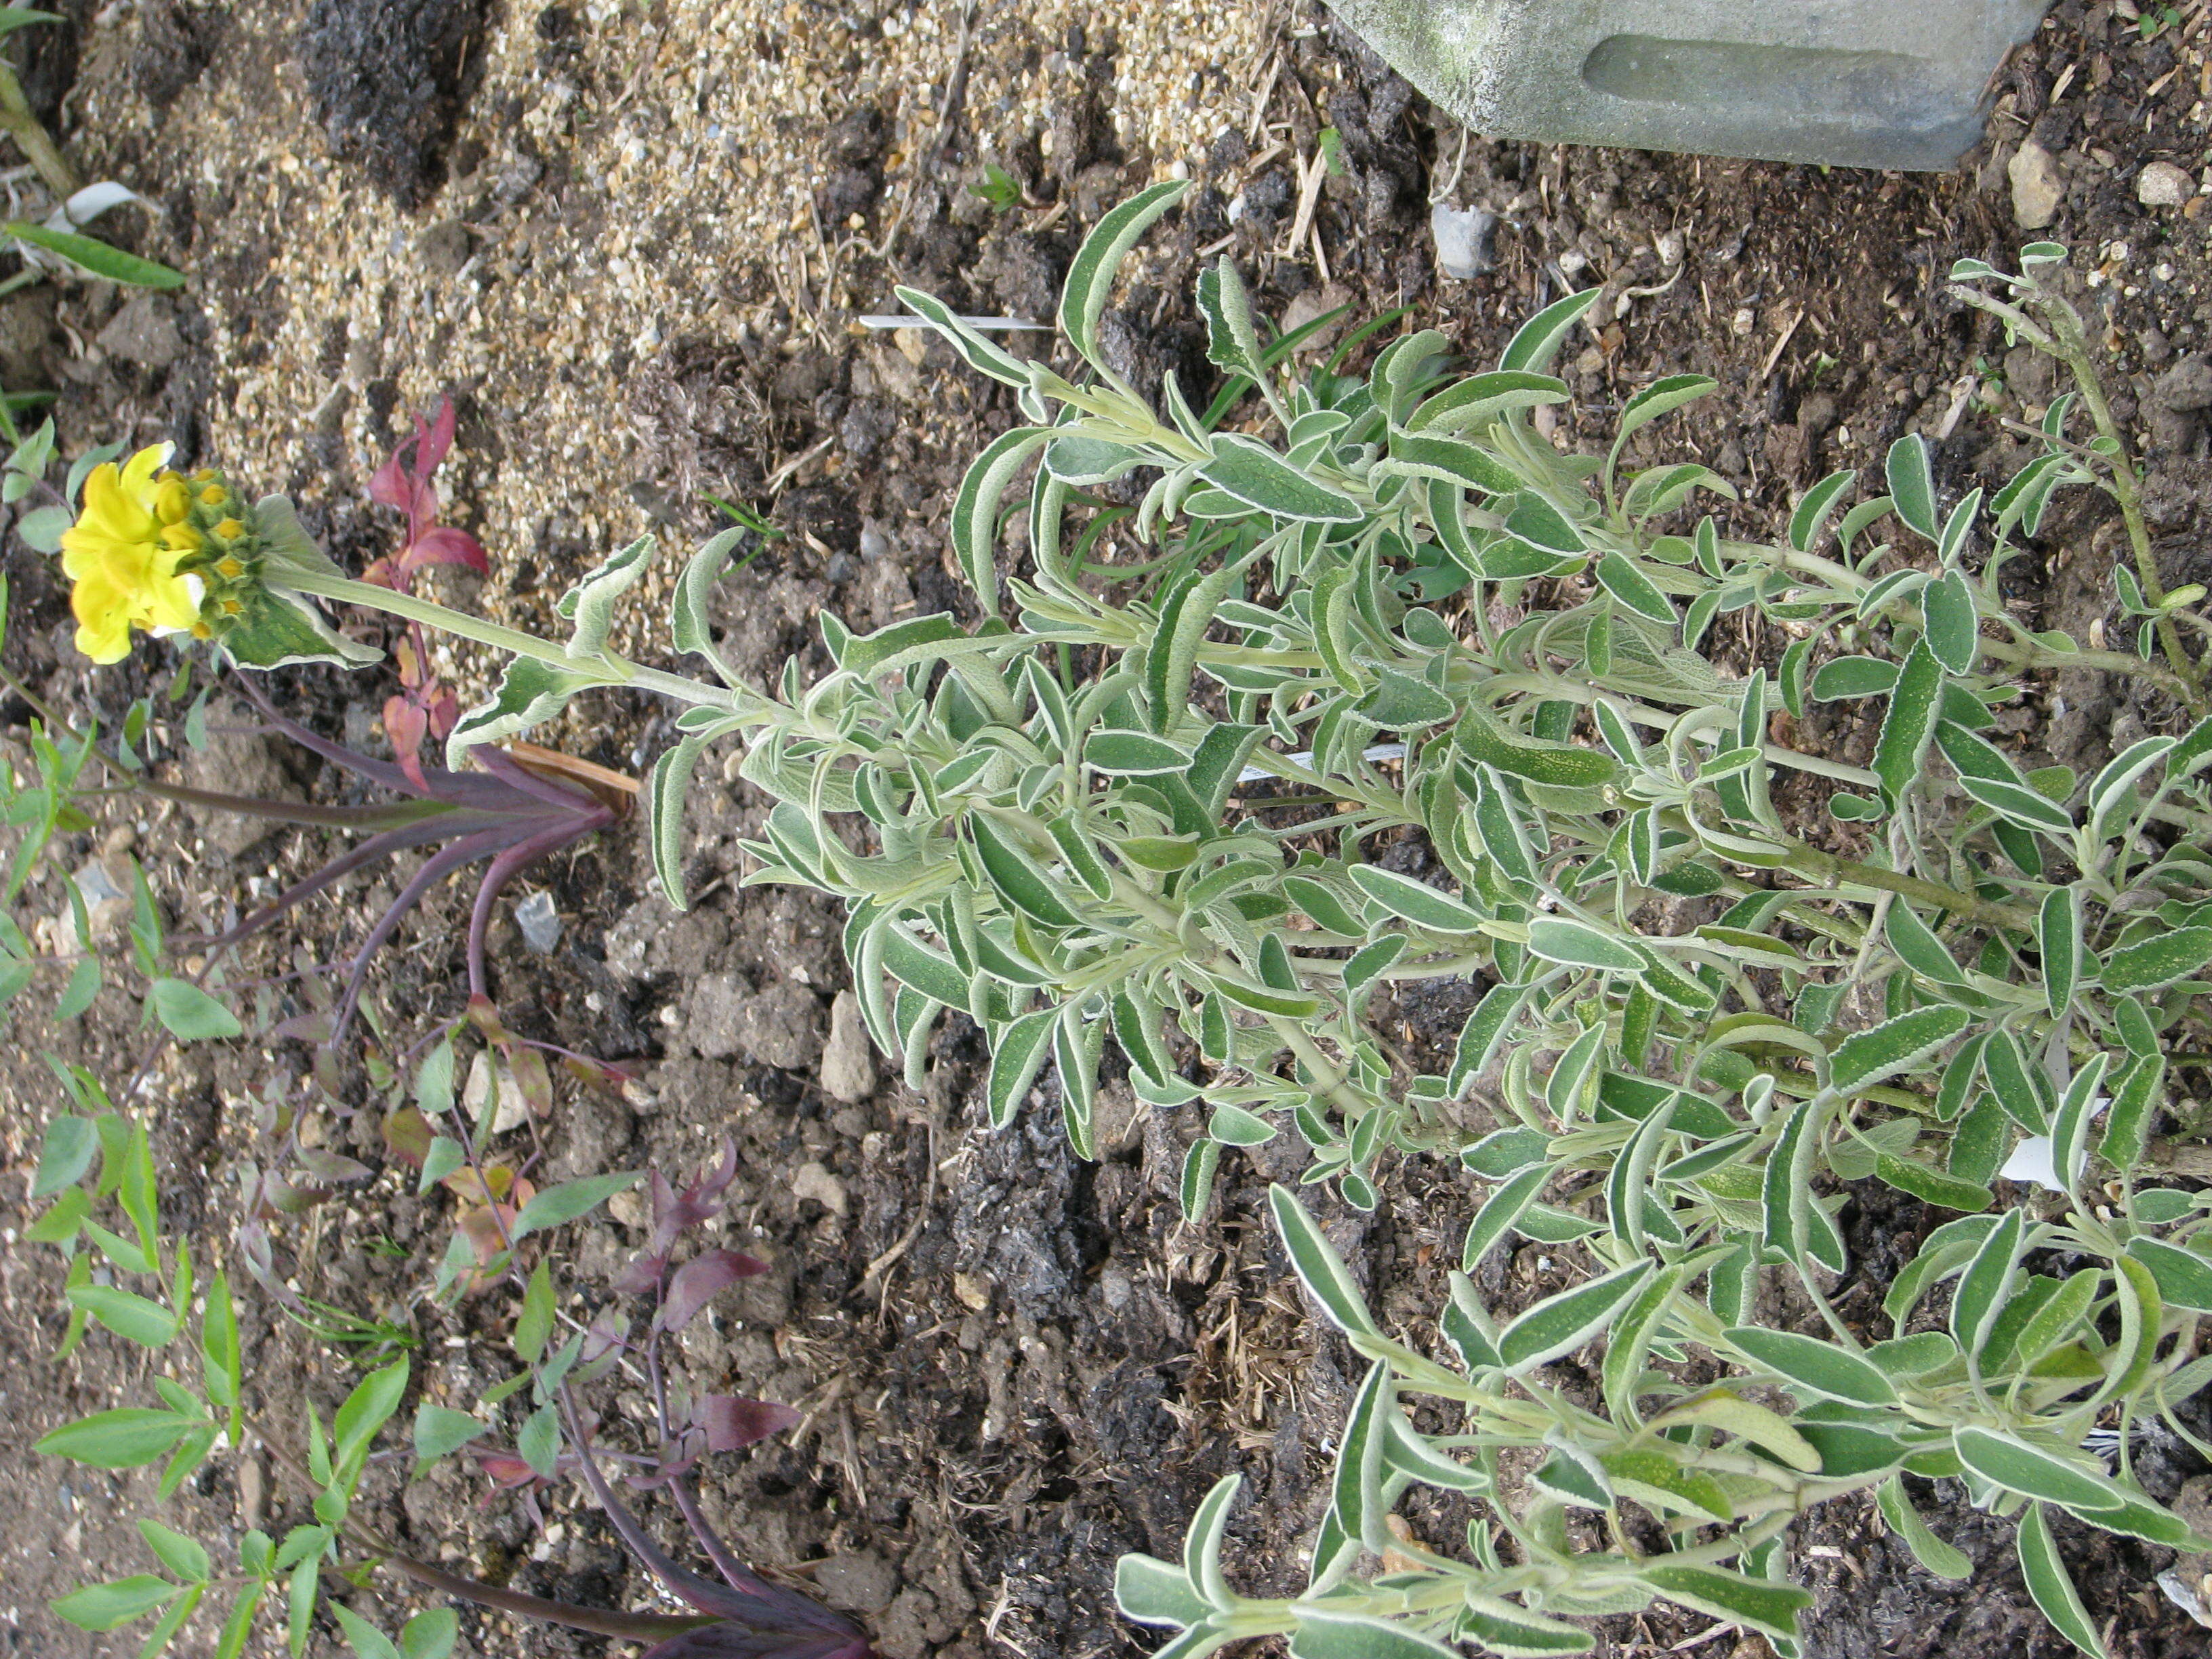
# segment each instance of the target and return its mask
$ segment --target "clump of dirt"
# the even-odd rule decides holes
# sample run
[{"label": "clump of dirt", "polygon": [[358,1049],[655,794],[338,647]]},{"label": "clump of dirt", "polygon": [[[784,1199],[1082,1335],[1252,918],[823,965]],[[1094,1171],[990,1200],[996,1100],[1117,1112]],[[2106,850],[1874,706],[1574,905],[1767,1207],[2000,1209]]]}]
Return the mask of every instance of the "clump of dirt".
[{"label": "clump of dirt", "polygon": [[484,0],[314,0],[301,27],[297,52],[316,113],[336,155],[361,166],[368,177],[407,208],[417,205],[440,176],[464,98],[464,76],[472,57],[481,49]]}]

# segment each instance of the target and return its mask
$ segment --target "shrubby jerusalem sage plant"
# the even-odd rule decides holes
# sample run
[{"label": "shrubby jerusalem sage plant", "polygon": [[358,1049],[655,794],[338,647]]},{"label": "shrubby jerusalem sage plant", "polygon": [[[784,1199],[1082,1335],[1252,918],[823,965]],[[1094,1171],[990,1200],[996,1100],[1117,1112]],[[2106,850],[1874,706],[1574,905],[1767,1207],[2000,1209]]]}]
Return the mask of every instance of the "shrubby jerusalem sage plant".
[{"label": "shrubby jerusalem sage plant", "polygon": [[[1596,296],[1573,295],[1530,319],[1490,372],[1459,373],[1433,331],[1395,339],[1364,374],[1288,374],[1226,262],[1200,279],[1211,356],[1230,383],[1202,414],[1170,376],[1158,414],[1103,361],[1097,327],[1121,258],[1183,190],[1168,184],[1110,212],[1076,257],[1060,320],[1091,373],[1079,381],[1005,354],[927,295],[902,296],[979,372],[1015,387],[1025,421],[978,457],[956,500],[951,535],[985,617],[921,617],[858,637],[825,615],[832,673],[761,693],[720,660],[705,617],[734,538],[702,547],[678,581],[672,636],[716,682],[639,666],[609,650],[611,605],[647,568],[649,539],[615,554],[560,601],[571,638],[551,642],[344,579],[272,497],[246,525],[258,607],[199,621],[241,663],[317,653],[313,599],[371,605],[512,652],[498,695],[455,723],[449,746],[526,731],[586,689],[630,685],[689,704],[646,793],[661,881],[679,903],[682,794],[708,744],[741,736],[744,775],[776,797],[750,880],[807,884],[847,902],[846,945],[870,1030],[917,1076],[946,1008],[984,1028],[993,1119],[1009,1119],[1051,1073],[1072,1146],[1090,1156],[1098,1064],[1110,1038],[1140,1099],[1208,1114],[1182,1182],[1188,1212],[1206,1209],[1222,1150],[1297,1134],[1320,1182],[1364,1207],[1403,1156],[1455,1156],[1490,1188],[1468,1228],[1465,1269],[1512,1233],[1588,1253],[1589,1279],[1505,1319],[1455,1278],[1437,1358],[1379,1331],[1295,1197],[1276,1194],[1277,1223],[1314,1297],[1370,1363],[1304,1595],[1267,1602],[1237,1595],[1217,1559],[1233,1486],[1208,1500],[1181,1567],[1132,1558],[1121,1583],[1131,1616],[1180,1629],[1162,1652],[1187,1659],[1249,1635],[1285,1633],[1299,1659],[1586,1650],[1576,1617],[1674,1600],[1793,1643],[1784,1530],[1809,1504],[1864,1489],[1936,1571],[1962,1565],[1913,1512],[1903,1474],[1955,1474],[1981,1506],[2020,1518],[2021,1559],[2037,1601],[2077,1645],[2100,1648],[2051,1541],[2047,1509],[2161,1544],[2195,1540],[2127,1476],[2130,1430],[2200,1389],[2199,1315],[2212,1309],[2206,1206],[2151,1179],[2172,1054],[2201,1048],[2212,921],[2203,674],[2180,637],[2203,592],[2159,587],[2128,462],[2075,313],[2045,277],[2063,251],[2032,246],[2019,276],[1964,264],[1958,290],[2073,369],[2016,476],[1945,508],[1917,436],[1891,449],[1884,494],[1846,507],[1850,473],[1820,481],[1772,545],[1731,538],[1702,505],[1731,487],[1695,462],[1626,466],[1635,435],[1712,388],[1702,376],[1665,376],[1628,399],[1604,455],[1562,454],[1529,413],[1569,396],[1549,367]],[[2136,569],[2115,574],[2141,654],[2025,630],[2001,602],[2000,575],[2063,485],[2109,490],[2130,529]],[[2063,665],[2130,673],[2161,685],[2194,727],[2130,744],[2092,777],[2025,769],[1989,734],[2030,672]],[[1894,1335],[1869,1342],[1826,1300],[1847,1261],[1835,1182],[1872,1178],[1949,1212],[1889,1297]],[[1378,990],[1464,976],[1487,983],[1444,1069],[1423,1072],[1369,1018]],[[1864,768],[1777,741],[1777,715],[1880,698],[1880,736]],[[1465,1561],[1430,1551],[1391,1512],[1415,1480],[1482,1501]],[[1769,796],[1777,768],[1818,779],[1865,851],[1845,857],[1786,825]],[[1790,644],[1740,678],[1699,653],[1718,617],[1749,612]],[[1029,576],[1002,580],[995,544],[1006,494],[1029,465]],[[1765,1275],[1794,1277],[1826,1327],[1820,1336],[1756,1322]],[[1602,1401],[1568,1395],[1543,1369],[1605,1335]],[[1372,856],[1407,831],[1422,836],[1452,884],[1417,880]],[[1651,921],[1664,897],[1716,899],[1711,920],[1668,929]],[[1460,1429],[1425,1431],[1400,1396],[1459,1407]],[[1544,1460],[1528,1492],[1500,1489],[1506,1451]],[[1105,558],[1109,529],[1157,550],[1136,566]],[[1082,494],[1144,472],[1133,510]],[[1668,1367],[1719,1360],[1725,1381],[1690,1387]],[[1223,423],[1248,396],[1272,441]]]}]

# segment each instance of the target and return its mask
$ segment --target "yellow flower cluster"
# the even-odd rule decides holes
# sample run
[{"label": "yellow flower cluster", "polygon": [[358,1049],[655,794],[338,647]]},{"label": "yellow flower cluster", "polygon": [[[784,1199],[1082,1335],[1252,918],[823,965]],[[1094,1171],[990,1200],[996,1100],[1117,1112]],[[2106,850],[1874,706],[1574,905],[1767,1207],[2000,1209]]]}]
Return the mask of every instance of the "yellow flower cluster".
[{"label": "yellow flower cluster", "polygon": [[214,477],[190,480],[163,467],[172,447],[165,443],[142,450],[119,468],[112,462],[97,466],[85,480],[82,508],[76,524],[62,536],[63,569],[74,583],[71,606],[79,625],[75,643],[93,661],[107,665],[129,654],[131,630],[202,631],[200,611],[204,583],[181,566],[204,549],[205,536],[190,522],[194,489],[221,488]]}]

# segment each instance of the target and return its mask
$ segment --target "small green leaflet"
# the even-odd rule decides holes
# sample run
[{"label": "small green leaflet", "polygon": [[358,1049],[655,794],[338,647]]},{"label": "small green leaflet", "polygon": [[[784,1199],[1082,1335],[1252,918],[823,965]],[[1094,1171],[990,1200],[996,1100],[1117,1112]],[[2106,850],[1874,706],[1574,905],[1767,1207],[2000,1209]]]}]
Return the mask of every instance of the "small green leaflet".
[{"label": "small green leaflet", "polygon": [[1348,877],[1363,892],[1395,915],[1416,926],[1439,932],[1465,933],[1479,931],[1485,919],[1480,912],[1412,877],[1374,865],[1361,864],[1350,866]]},{"label": "small green leaflet", "polygon": [[581,1217],[616,1194],[626,1190],[641,1178],[643,1171],[628,1171],[586,1177],[539,1191],[521,1207],[510,1230],[516,1240],[533,1231],[562,1224]]},{"label": "small green leaflet", "polygon": [[1918,1062],[1963,1032],[1972,1020],[1965,1010],[1942,1006],[1911,1011],[1876,1027],[1846,1037],[1830,1055],[1831,1085],[1840,1094],[1848,1096]]},{"label": "small green leaflet", "polygon": [[[1060,319],[1063,331],[1093,367],[1104,368],[1099,356],[1098,326],[1121,261],[1146,230],[1177,204],[1190,187],[1187,182],[1170,181],[1152,185],[1107,212],[1084,240],[1069,270],[1062,292]],[[911,307],[915,301],[902,294]]]},{"label": "small green leaflet", "polygon": [[1358,523],[1368,515],[1358,501],[1341,490],[1322,483],[1256,440],[1237,433],[1222,433],[1211,439],[1211,458],[1198,467],[1199,475],[1218,489],[1278,517],[1298,521]]},{"label": "small green leaflet", "polygon": [[1644,968],[1644,959],[1626,944],[1583,924],[1560,917],[1541,916],[1528,923],[1528,950],[1547,961],[1612,972],[1637,973]]},{"label": "small green leaflet", "polygon": [[151,1009],[165,1028],[179,1040],[188,1042],[241,1036],[244,1027],[227,1006],[198,986],[179,979],[162,978],[155,980],[150,989]]},{"label": "small green leaflet", "polygon": [[2100,1659],[2106,1659],[2106,1650],[2083,1605],[2052,1540],[2041,1504],[2031,1503],[2020,1518],[2016,1544],[2025,1580],[2036,1604],[2052,1625],[2080,1650]]},{"label": "small green leaflet", "polygon": [[1919,434],[1911,434],[1893,442],[1887,457],[1887,487],[1897,516],[1932,543],[1940,535],[1928,444]]},{"label": "small green leaflet", "polygon": [[1344,1262],[1291,1189],[1278,1183],[1270,1188],[1270,1202],[1279,1232],[1302,1282],[1338,1328],[1350,1336],[1381,1336]]},{"label": "small green leaflet", "polygon": [[1509,1372],[1517,1375],[1575,1351],[1593,1339],[1636,1294],[1654,1265],[1648,1257],[1542,1301],[1514,1319],[1499,1334],[1498,1348]]},{"label": "small green leaflet", "polygon": [[1741,1326],[1727,1332],[1727,1340],[1755,1363],[1776,1372],[1786,1382],[1830,1398],[1869,1406],[1890,1405],[1898,1400],[1895,1389],[1881,1369],[1867,1359],[1830,1341],[1789,1332]]}]

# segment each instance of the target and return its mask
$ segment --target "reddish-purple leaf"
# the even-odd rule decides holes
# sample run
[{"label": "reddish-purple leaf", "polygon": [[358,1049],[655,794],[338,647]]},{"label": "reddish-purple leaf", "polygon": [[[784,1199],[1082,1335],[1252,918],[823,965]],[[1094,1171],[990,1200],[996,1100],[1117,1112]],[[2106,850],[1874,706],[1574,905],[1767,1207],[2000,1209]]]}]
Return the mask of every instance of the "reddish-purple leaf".
[{"label": "reddish-purple leaf", "polygon": [[705,1432],[709,1450],[716,1452],[730,1451],[749,1446],[793,1427],[802,1419],[799,1413],[787,1405],[712,1394],[700,1398],[694,1410],[694,1425]]},{"label": "reddish-purple leaf", "polygon": [[723,1249],[713,1249],[701,1254],[678,1269],[670,1281],[657,1321],[662,1329],[673,1332],[682,1330],[718,1292],[740,1279],[765,1273],[768,1265],[749,1255]]},{"label": "reddish-purple leaf", "polygon": [[389,1151],[418,1171],[422,1166],[434,1136],[433,1128],[419,1109],[409,1104],[386,1114],[382,1125],[384,1140]]},{"label": "reddish-purple leaf", "polygon": [[640,1295],[653,1291],[658,1285],[666,1266],[666,1254],[647,1251],[635,1255],[613,1278],[609,1286],[615,1294]]},{"label": "reddish-purple leaf", "polygon": [[376,471],[368,487],[368,495],[373,502],[404,512],[407,511],[412,500],[413,492],[408,471],[403,465],[401,459],[416,440],[404,441]]},{"label": "reddish-purple leaf", "polygon": [[551,1081],[543,1053],[537,1049],[517,1045],[505,1051],[511,1073],[528,1108],[541,1120],[550,1115],[553,1105]]},{"label": "reddish-purple leaf", "polygon": [[427,481],[442,463],[453,441],[457,428],[457,411],[450,395],[441,394],[438,408],[426,428],[418,414],[416,468],[417,477]]},{"label": "reddish-purple leaf", "polygon": [[467,532],[447,526],[429,529],[410,544],[400,560],[400,569],[407,574],[430,565],[462,565],[484,574],[489,573],[489,556],[477,538]]},{"label": "reddish-purple leaf", "polygon": [[403,694],[386,698],[382,709],[383,722],[398,763],[413,786],[427,793],[429,788],[420,757],[420,750],[428,734],[428,718],[424,710]]},{"label": "reddish-purple leaf", "polygon": [[440,686],[429,696],[424,705],[429,737],[433,741],[442,744],[456,725],[462,711],[459,696],[449,689]]},{"label": "reddish-purple leaf", "polygon": [[726,1138],[721,1160],[715,1169],[702,1175],[698,1181],[678,1193],[657,1170],[653,1174],[652,1188],[654,1225],[651,1249],[665,1253],[684,1231],[720,1212],[722,1194],[733,1180],[738,1168],[737,1147],[733,1138]]},{"label": "reddish-purple leaf", "polygon": [[266,1035],[270,1039],[294,1039],[319,1044],[329,1041],[332,1022],[329,1012],[322,1010],[311,1010],[283,1021],[270,1028]]},{"label": "reddish-purple leaf", "polygon": [[486,1475],[498,1486],[510,1490],[536,1483],[540,1478],[526,1460],[517,1455],[491,1450],[478,1450],[473,1454]]}]

